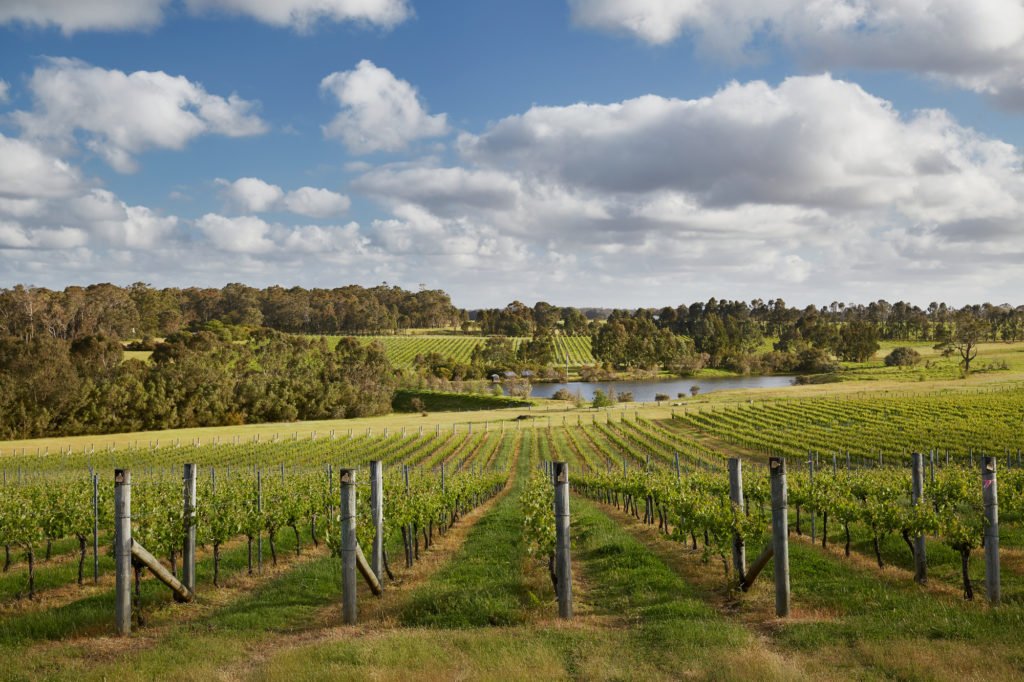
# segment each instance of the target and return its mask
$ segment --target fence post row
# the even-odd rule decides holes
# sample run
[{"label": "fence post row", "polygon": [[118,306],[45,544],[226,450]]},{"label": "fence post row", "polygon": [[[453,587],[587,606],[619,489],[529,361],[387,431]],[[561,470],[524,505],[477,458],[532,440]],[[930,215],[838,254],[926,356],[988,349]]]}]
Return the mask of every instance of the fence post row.
[{"label": "fence post row", "polygon": [[375,532],[373,541],[371,561],[372,570],[382,587],[384,583],[383,552],[384,533],[383,526],[383,491],[382,472],[383,466],[381,460],[372,460],[370,464],[371,492],[371,516],[373,520]]},{"label": "fence post row", "polygon": [[356,577],[357,564],[356,549],[357,545],[356,532],[356,498],[355,471],[351,469],[339,469],[340,491],[341,534],[343,622],[347,624],[355,624],[357,620]]},{"label": "fence post row", "polygon": [[[922,503],[924,491],[924,469],[923,454],[915,452],[912,456],[912,504],[916,506]],[[921,584],[927,583],[926,539],[923,533],[914,539],[914,549],[915,581]]]},{"label": "fence post row", "polygon": [[551,462],[554,491],[554,508],[556,531],[556,571],[559,618],[568,619],[573,617],[571,556],[570,549],[570,520],[568,464],[563,461]]},{"label": "fence post row", "polygon": [[125,636],[131,632],[131,575],[132,571],[131,558],[132,537],[131,518],[131,478],[129,470],[115,469],[114,475],[115,549],[115,617],[117,633]]},{"label": "fence post row", "polygon": [[788,542],[788,500],[785,465],[785,458],[771,457],[769,461],[771,490],[774,569],[776,614],[780,617],[788,617],[790,610],[790,588]]},{"label": "fence post row", "polygon": [[991,604],[998,605],[1001,599],[999,553],[998,500],[996,470],[996,457],[981,457],[982,471],[983,500],[986,521],[985,534],[985,576],[987,596]]}]

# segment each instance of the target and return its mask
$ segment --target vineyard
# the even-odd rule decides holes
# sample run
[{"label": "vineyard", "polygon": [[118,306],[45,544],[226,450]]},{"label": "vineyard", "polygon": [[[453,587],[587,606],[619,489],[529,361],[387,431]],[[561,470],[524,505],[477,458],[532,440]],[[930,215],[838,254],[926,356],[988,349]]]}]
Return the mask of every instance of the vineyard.
[{"label": "vineyard", "polygon": [[[379,342],[384,346],[389,361],[396,367],[411,367],[416,356],[437,353],[461,363],[469,363],[474,349],[486,341],[486,337],[476,336],[436,335],[365,336],[357,337],[362,343]],[[553,364],[564,365],[567,357],[571,367],[593,364],[595,361],[591,353],[591,341],[589,336],[554,336],[553,341]],[[530,339],[526,337],[511,337],[513,349],[517,350],[520,344]],[[332,337],[332,343],[337,343],[337,337]]]},{"label": "vineyard", "polygon": [[[888,647],[919,647],[924,640],[955,654],[966,678],[986,668],[969,650],[983,640],[1005,649],[990,660],[996,680],[1015,677],[1021,651],[1007,624],[1024,622],[1024,465],[1021,461],[1023,400],[1020,389],[1006,387],[977,392],[869,395],[679,408],[669,418],[645,419],[639,410],[614,410],[571,415],[561,422],[516,420],[379,434],[333,432],[259,442],[149,443],[123,450],[4,455],[0,526],[6,561],[0,579],[0,656],[16,678],[107,677],[118,665],[135,664],[138,678],[179,659],[174,647],[189,637],[212,652],[189,677],[276,677],[324,669],[344,677],[378,664],[381,678],[401,677],[401,669],[380,658],[385,641],[403,648],[424,640],[447,654],[427,666],[437,677],[470,664],[483,677],[498,677],[504,665],[488,626],[505,625],[536,649],[530,673],[562,678],[559,652],[578,651],[584,678],[633,677],[623,665],[660,680],[687,668],[700,677],[815,677],[826,661],[842,661],[840,677],[951,678],[943,659],[906,661],[881,655]],[[189,524],[182,507],[182,464],[198,465],[196,604],[175,604],[160,582],[135,567],[133,633],[154,645],[106,657],[96,655],[98,644],[114,632],[114,468],[132,471],[132,535],[174,574],[182,573],[181,539]],[[342,540],[338,471],[352,469],[356,477],[356,536],[368,555],[375,539],[368,470],[371,460],[383,463],[381,598],[360,587],[360,628],[385,639],[368,641],[339,626]],[[767,456],[784,458],[788,483],[788,572],[793,610],[777,622],[771,608],[775,568],[761,550],[772,543],[773,503]],[[582,581],[573,610],[562,610],[559,574],[551,465],[552,460],[568,462],[572,499],[572,582]],[[653,640],[623,640],[620,658],[596,653],[640,622]],[[779,660],[747,628],[756,622],[772,622],[771,645],[787,653]],[[1001,568],[997,606],[989,606],[993,551]],[[998,527],[992,520],[983,467],[998,490]],[[244,663],[258,647],[269,647],[265,672]],[[557,613],[569,613],[580,624],[567,632],[553,626]],[[859,657],[832,647],[839,641],[858,642]],[[728,458],[739,458],[743,478],[731,477]],[[912,452],[920,452],[916,483],[909,466]]]}]

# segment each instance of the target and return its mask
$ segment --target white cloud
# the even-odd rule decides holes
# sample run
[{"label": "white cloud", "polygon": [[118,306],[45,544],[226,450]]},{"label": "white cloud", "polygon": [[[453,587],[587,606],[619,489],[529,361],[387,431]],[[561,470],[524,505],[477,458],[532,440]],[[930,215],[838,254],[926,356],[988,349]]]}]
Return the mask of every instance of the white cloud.
[{"label": "white cloud", "polygon": [[271,209],[283,197],[284,193],[280,187],[266,182],[258,178],[250,177],[245,177],[231,182],[221,179],[217,179],[217,183],[224,187],[223,194],[236,206],[244,212],[263,212]]},{"label": "white cloud", "polygon": [[9,85],[5,80],[0,79],[0,104],[7,102],[9,98]]},{"label": "white cloud", "polygon": [[130,206],[119,200],[109,191],[98,189],[72,202],[73,210],[89,227],[90,231],[101,238],[112,247],[124,249],[141,249],[145,250],[158,249],[172,233],[178,222],[175,216],[163,217],[144,206]]},{"label": "white cloud", "polygon": [[325,189],[305,186],[290,192],[283,198],[283,205],[289,211],[296,214],[316,218],[323,218],[343,213],[349,209],[351,202],[347,196]]},{"label": "white cloud", "polygon": [[224,187],[222,194],[236,207],[243,212],[260,213],[275,210],[285,210],[295,214],[316,218],[323,218],[344,213],[351,205],[350,199],[346,196],[323,188],[303,187],[286,193],[279,186],[268,183],[259,178],[247,177],[230,182],[223,179],[217,179],[216,183]]},{"label": "white cloud", "polygon": [[245,216],[230,218],[211,213],[203,216],[196,221],[196,225],[209,241],[222,250],[235,253],[254,254],[266,253],[274,249],[274,242],[268,237],[272,226],[256,216]]},{"label": "white cloud", "polygon": [[23,140],[6,137],[0,132],[0,197],[17,198],[38,198],[66,196],[76,191],[81,186],[81,179],[78,171],[67,163],[43,151],[31,143]]},{"label": "white cloud", "polygon": [[254,112],[256,105],[233,94],[226,98],[210,94],[200,85],[180,76],[171,76],[163,72],[137,71],[129,74],[116,70],[107,70],[70,59],[51,59],[35,71],[29,83],[35,102],[34,110],[16,112],[11,116],[22,128],[27,137],[70,147],[78,130],[85,134],[87,147],[101,156],[119,172],[132,172],[135,168],[134,156],[149,148],[181,149],[190,141],[201,134],[218,134],[233,137],[256,135],[266,131],[267,126]]},{"label": "white cloud", "polygon": [[91,0],[87,2],[80,0],[0,0],[0,25],[10,23],[20,23],[32,26],[45,27],[56,26],[66,34],[87,30],[123,30],[152,28],[162,21],[162,9],[170,0]]},{"label": "white cloud", "polygon": [[416,89],[406,81],[398,79],[387,69],[378,67],[368,60],[362,60],[353,71],[331,73],[321,81],[321,90],[332,94],[337,99],[342,110],[323,130],[325,137],[339,139],[354,153],[363,154],[378,151],[399,151],[416,139],[443,136],[449,131],[445,114],[429,115],[419,99]]},{"label": "white cloud", "polygon": [[580,26],[629,33],[646,42],[657,45],[667,43],[684,34],[692,34],[702,52],[734,61],[743,59],[755,40],[766,37],[789,50],[799,59],[817,68],[848,68],[903,69],[932,76],[990,96],[1007,107],[1024,108],[1024,5],[1018,0],[823,0],[808,3],[803,0],[716,0],[712,2],[679,2],[675,0],[569,0],[573,21]]},{"label": "white cloud", "polygon": [[[416,272],[431,272],[477,303],[531,296],[593,304],[632,305],[717,296],[779,295],[805,302],[812,290],[840,298],[862,292],[863,297],[912,297],[917,290],[958,302],[985,287],[974,274],[981,267],[996,281],[1024,283],[1019,263],[1024,261],[1024,188],[1019,149],[960,125],[944,110],[901,113],[856,85],[824,76],[790,78],[779,84],[733,83],[707,98],[684,100],[648,96],[617,103],[540,107],[500,120],[482,133],[458,138],[461,165],[449,168],[405,163],[375,167],[353,182],[353,187],[379,201],[393,216],[370,224],[374,244],[387,253],[415,256]],[[489,273],[487,297],[473,285],[482,269]]]},{"label": "white cloud", "polygon": [[647,96],[608,105],[579,104],[565,107],[535,107],[523,114],[503,119],[482,135],[462,135],[458,145],[465,157],[483,166],[525,172],[560,185],[628,195],[665,191],[686,193],[706,207],[758,204],[822,207],[839,211],[897,206],[907,216],[918,219],[964,214],[1005,214],[1018,208],[1020,153],[1013,147],[960,126],[942,111],[922,111],[903,119],[890,104],[863,91],[859,86],[825,76],[788,78],[776,88],[759,81],[744,84],[732,83],[711,97],[693,101]]},{"label": "white cloud", "polygon": [[197,13],[215,11],[246,16],[273,26],[289,27],[301,32],[308,31],[319,21],[342,22],[354,22],[386,28],[390,28],[406,20],[413,13],[405,0],[185,0],[190,11]]}]

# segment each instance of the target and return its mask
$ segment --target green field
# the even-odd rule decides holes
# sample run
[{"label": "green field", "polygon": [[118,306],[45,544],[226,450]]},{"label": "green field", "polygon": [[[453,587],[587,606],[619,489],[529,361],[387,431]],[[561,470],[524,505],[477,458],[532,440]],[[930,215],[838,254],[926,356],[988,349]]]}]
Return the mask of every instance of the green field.
[{"label": "green field", "polygon": [[[0,662],[8,679],[108,678],[243,679],[637,679],[1015,679],[1024,672],[1024,647],[1015,633],[1024,620],[1024,465],[1019,470],[1016,448],[1024,447],[1024,389],[1011,383],[934,382],[895,394],[809,387],[787,397],[748,401],[749,391],[677,408],[547,412],[485,411],[473,422],[386,418],[358,422],[377,426],[266,435],[201,436],[202,446],[152,434],[137,447],[63,454],[3,454],[6,482],[0,504],[0,533],[11,547],[11,567],[0,576]],[[107,542],[101,541],[99,584],[91,585],[91,555],[84,585],[77,586],[78,545],[72,534],[76,522],[91,530],[87,465],[102,475],[100,538],[111,538],[110,475],[116,465],[133,471],[136,537],[146,546],[170,548],[160,520],[180,516],[180,465],[188,460],[200,466],[198,602],[181,606],[152,577],[142,580],[140,601],[144,622],[122,645],[113,635],[113,570]],[[946,543],[944,525],[928,537],[929,582],[923,587],[913,583],[912,558],[897,529],[907,507],[908,452],[925,448],[950,449],[951,462],[939,458],[935,490],[929,482],[924,497],[939,496],[949,480],[977,477],[977,468],[960,468],[972,451],[999,454],[1003,604],[986,606],[981,549],[976,549],[968,570],[977,594],[973,603],[962,600],[960,556]],[[326,465],[363,467],[370,458],[385,462],[386,543],[395,577],[379,600],[360,588],[360,625],[341,625],[339,563],[328,547],[337,530],[323,508],[335,504]],[[789,456],[792,615],[774,617],[771,565],[748,594],[733,590],[724,570],[731,518],[720,498],[728,455],[746,459],[748,562],[766,533],[763,462],[768,453]],[[569,625],[557,620],[554,593],[533,526],[522,524],[526,501],[546,480],[535,468],[548,459],[568,460],[577,487],[572,507],[576,616]],[[33,546],[36,599],[27,599],[26,546],[12,540],[27,522],[12,512],[20,500],[34,500],[38,528],[25,539]],[[408,568],[400,527],[434,519],[433,546]],[[645,489],[669,521],[670,535],[624,510],[627,494],[644,508]],[[253,518],[263,539],[263,569],[250,576],[243,528]],[[821,512],[839,515],[842,503],[861,509],[848,520],[850,556],[844,556],[844,524],[835,519],[827,528],[828,547],[821,547]],[[219,587],[213,584],[211,512],[239,523],[220,532]],[[800,466],[808,449],[822,452],[817,484],[835,492],[820,497]],[[266,517],[253,517],[244,505],[255,487],[254,469],[262,470]],[[890,508],[898,525],[882,534],[866,520]],[[368,506],[360,499],[360,543],[368,547]],[[971,514],[980,483],[957,510],[936,515]],[[812,510],[818,510],[818,544],[807,539]],[[403,492],[402,464],[413,466],[410,493]],[[838,456],[833,478],[831,454],[851,451],[852,470]],[[841,502],[856,489],[866,490],[865,502]],[[448,474],[446,494],[439,496],[441,463]],[[473,491],[504,484],[494,498]],[[874,466],[880,449],[888,467]],[[53,558],[44,561],[48,534]],[[277,533],[271,558],[269,528]]]}]

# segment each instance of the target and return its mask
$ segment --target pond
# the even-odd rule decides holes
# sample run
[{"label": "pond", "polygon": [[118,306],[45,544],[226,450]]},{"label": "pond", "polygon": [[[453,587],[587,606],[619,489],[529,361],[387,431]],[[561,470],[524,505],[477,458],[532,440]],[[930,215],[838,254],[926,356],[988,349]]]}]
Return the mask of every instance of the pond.
[{"label": "pond", "polygon": [[691,377],[637,381],[579,382],[533,384],[532,398],[549,398],[560,389],[565,388],[574,394],[578,391],[584,400],[592,400],[594,389],[600,389],[606,392],[612,387],[619,394],[632,391],[634,402],[654,402],[656,394],[668,394],[672,400],[677,400],[677,394],[682,393],[689,398],[691,386],[699,386],[700,390],[698,395],[717,391],[753,388],[777,388],[793,385],[793,376],[747,376],[695,378]]}]

